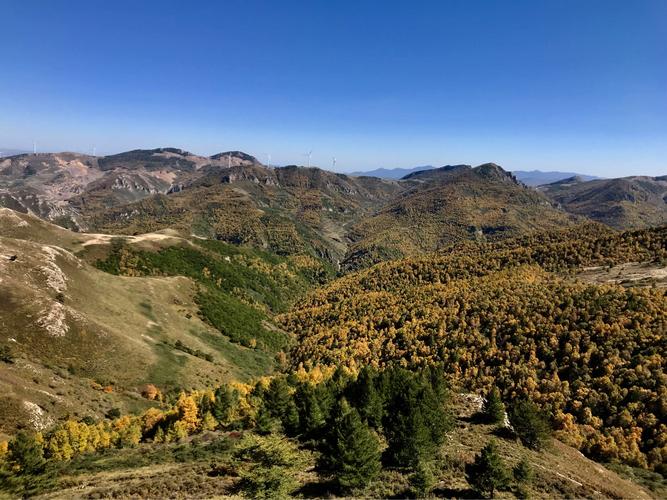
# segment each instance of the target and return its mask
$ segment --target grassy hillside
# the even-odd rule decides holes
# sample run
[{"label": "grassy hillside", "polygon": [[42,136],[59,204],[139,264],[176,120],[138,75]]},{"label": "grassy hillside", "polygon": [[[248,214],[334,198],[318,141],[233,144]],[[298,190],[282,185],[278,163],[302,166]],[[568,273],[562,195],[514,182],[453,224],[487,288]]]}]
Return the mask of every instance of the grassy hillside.
[{"label": "grassy hillside", "polygon": [[117,406],[125,411],[139,409],[151,403],[140,396],[143,385],[154,384],[163,392],[206,386],[229,380],[247,380],[273,371],[276,353],[288,343],[288,336],[272,323],[273,313],[283,311],[315,283],[325,280],[331,271],[326,265],[309,256],[281,257],[214,241],[186,240],[168,232],[120,238],[102,234],[73,233],[30,216],[3,209],[0,213],[0,317],[0,348],[8,353],[4,362],[0,362],[0,384],[7,397],[0,402],[0,433],[11,434],[18,426],[47,427],[66,414],[99,417]]},{"label": "grassy hillside", "polygon": [[[203,497],[238,494],[240,481],[236,473],[239,463],[233,457],[240,444],[238,433],[210,432],[177,443],[158,445],[145,444],[135,448],[115,450],[102,454],[84,455],[62,465],[58,472],[57,491],[42,498],[133,497]],[[522,459],[527,459],[536,475],[525,491],[531,498],[576,497],[617,498],[644,498],[659,497],[665,489],[648,490],[585,458],[575,450],[555,440],[546,450],[538,452],[529,450],[516,441],[500,440],[500,457],[510,469]],[[463,470],[485,444],[496,437],[496,427],[479,421],[476,417],[481,401],[473,395],[459,395],[453,401],[455,424],[447,442],[438,453],[438,462],[441,467],[435,474],[434,496],[464,498],[477,496],[465,479]],[[363,492],[365,498],[412,497],[408,473],[398,470],[387,470]],[[337,496],[329,475],[315,469],[298,474],[296,493],[306,498]],[[511,491],[497,493],[498,498],[515,498]]]}]

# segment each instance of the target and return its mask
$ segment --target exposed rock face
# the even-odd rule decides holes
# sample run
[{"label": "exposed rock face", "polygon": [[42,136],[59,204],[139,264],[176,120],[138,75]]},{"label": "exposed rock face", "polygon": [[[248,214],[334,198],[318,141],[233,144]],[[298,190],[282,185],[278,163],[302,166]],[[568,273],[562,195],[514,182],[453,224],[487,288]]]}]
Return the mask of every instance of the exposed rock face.
[{"label": "exposed rock face", "polygon": [[136,150],[104,157],[96,157],[77,153],[25,154],[0,159],[0,205],[25,213],[34,213],[43,218],[76,230],[88,229],[87,217],[91,212],[134,202],[153,195],[179,192],[186,186],[214,171],[255,166],[266,171],[255,158],[242,152],[228,152],[206,157],[200,156],[175,148],[161,148],[152,150]]}]

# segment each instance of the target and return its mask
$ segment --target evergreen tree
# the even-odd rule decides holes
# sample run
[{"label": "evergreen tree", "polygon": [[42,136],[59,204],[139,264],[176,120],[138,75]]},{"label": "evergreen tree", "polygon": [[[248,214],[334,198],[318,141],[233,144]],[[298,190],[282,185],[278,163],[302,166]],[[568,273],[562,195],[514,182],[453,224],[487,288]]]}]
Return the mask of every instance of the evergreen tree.
[{"label": "evergreen tree", "polygon": [[284,430],[287,435],[292,437],[297,436],[299,432],[301,427],[299,413],[294,399],[290,399],[288,404],[285,410],[285,414],[281,419],[282,425]]},{"label": "evergreen tree", "polygon": [[378,388],[378,377],[372,368],[364,367],[359,373],[357,379],[351,386],[349,391],[351,404],[358,410],[361,417],[372,427],[379,429],[382,423],[382,419],[384,412],[384,401],[382,392]]},{"label": "evergreen tree", "polygon": [[248,433],[242,439],[235,448],[234,457],[240,478],[240,486],[249,498],[258,498],[277,499],[290,498],[290,494],[298,487],[298,474],[311,464],[308,455],[299,450],[298,446],[286,438],[278,435],[260,436]]},{"label": "evergreen tree", "polygon": [[496,442],[492,439],[481,451],[476,457],[474,462],[466,465],[466,478],[469,484],[481,494],[493,498],[496,490],[504,488],[508,485],[509,479],[509,475],[497,450]]},{"label": "evergreen tree", "polygon": [[270,434],[276,431],[279,426],[277,420],[273,417],[264,404],[260,403],[260,405],[257,411],[255,418],[255,430],[258,434],[265,435]]},{"label": "evergreen tree", "polygon": [[239,401],[239,396],[237,391],[227,386],[220,386],[215,390],[214,397],[215,401],[211,404],[211,411],[216,420],[224,427],[232,421],[234,413]]},{"label": "evergreen tree", "polygon": [[510,422],[516,434],[526,447],[538,450],[542,448],[546,445],[551,434],[551,427],[546,417],[533,402],[527,400],[520,402],[513,407],[510,416]]},{"label": "evergreen tree", "polygon": [[270,383],[268,389],[264,395],[264,402],[269,413],[273,416],[282,420],[284,419],[288,412],[290,404],[293,400],[289,384],[287,382],[284,377],[274,377]]},{"label": "evergreen tree", "polygon": [[364,487],[379,474],[381,467],[380,459],[381,455],[378,439],[371,429],[363,422],[356,409],[351,407],[343,397],[337,404],[333,412],[333,420],[326,444],[328,463],[335,472],[337,483],[343,491]]},{"label": "evergreen tree", "polygon": [[495,387],[487,394],[482,410],[485,420],[490,423],[496,424],[504,422],[505,412],[505,407],[501,399],[499,390]]},{"label": "evergreen tree", "polygon": [[37,475],[44,471],[46,463],[43,447],[34,434],[31,434],[21,430],[9,443],[8,448],[8,462],[18,475]]},{"label": "evergreen tree", "polygon": [[435,485],[435,478],[433,472],[432,467],[428,462],[420,461],[415,468],[415,471],[410,475],[409,480],[412,491],[416,498],[423,498],[429,495]]},{"label": "evergreen tree", "polygon": [[513,469],[513,474],[516,484],[514,492],[517,497],[523,499],[529,496],[528,486],[533,480],[534,476],[534,472],[528,460],[524,457]]},{"label": "evergreen tree", "polygon": [[11,493],[14,498],[30,498],[48,489],[52,489],[57,482],[56,469],[50,466],[44,456],[43,444],[40,435],[21,431],[8,443],[5,467],[0,467],[0,491]]},{"label": "evergreen tree", "polygon": [[303,383],[297,389],[295,400],[299,417],[299,421],[300,433],[306,437],[311,438],[318,438],[326,420],[326,418],[320,406],[317,390],[311,383]]},{"label": "evergreen tree", "polygon": [[529,483],[533,480],[534,472],[528,460],[524,457],[513,469],[513,475],[516,481],[520,483]]},{"label": "evergreen tree", "polygon": [[441,400],[442,395],[438,395],[433,391],[428,378],[418,377],[406,370],[395,368],[386,380],[387,386],[385,390],[388,400],[382,427],[388,443],[386,457],[390,463],[403,467],[415,467],[421,460],[430,461],[438,447],[443,442],[445,433],[451,426],[451,418],[445,408],[445,402]]}]

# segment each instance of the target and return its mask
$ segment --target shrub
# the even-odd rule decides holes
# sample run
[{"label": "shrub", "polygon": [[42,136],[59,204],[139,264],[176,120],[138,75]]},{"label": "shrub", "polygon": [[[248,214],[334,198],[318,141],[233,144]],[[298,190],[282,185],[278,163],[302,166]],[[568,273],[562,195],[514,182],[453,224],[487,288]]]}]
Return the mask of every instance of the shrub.
[{"label": "shrub", "polygon": [[13,363],[14,359],[14,357],[11,348],[7,345],[2,345],[4,346],[0,346],[0,361],[7,363]]},{"label": "shrub", "polygon": [[516,482],[516,486],[514,492],[517,497],[523,499],[529,497],[527,485],[533,481],[534,476],[534,472],[528,460],[524,457],[513,469],[513,475]]},{"label": "shrub", "polygon": [[481,451],[476,457],[474,462],[466,466],[466,479],[473,488],[481,494],[493,498],[496,490],[505,488],[509,482],[509,475],[497,450],[497,446],[495,440],[491,440]]},{"label": "shrub", "polygon": [[297,474],[305,468],[309,461],[307,455],[299,449],[292,441],[276,435],[260,436],[252,434],[246,434],[239,443],[234,453],[237,472],[241,478],[240,487],[250,498],[286,498],[298,487]]},{"label": "shrub", "polygon": [[416,498],[423,498],[428,496],[434,488],[436,480],[433,472],[432,467],[428,462],[420,461],[417,465],[414,472],[410,475],[409,480],[412,492]]}]

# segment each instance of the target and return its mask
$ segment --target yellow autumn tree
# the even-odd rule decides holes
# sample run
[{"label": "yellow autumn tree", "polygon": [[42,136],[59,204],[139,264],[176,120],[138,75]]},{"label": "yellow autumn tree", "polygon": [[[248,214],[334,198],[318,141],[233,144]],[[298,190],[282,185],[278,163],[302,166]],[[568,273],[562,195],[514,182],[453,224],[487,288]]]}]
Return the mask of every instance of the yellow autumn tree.
[{"label": "yellow autumn tree", "polygon": [[179,420],[182,424],[187,434],[194,432],[199,427],[198,407],[193,397],[184,393],[181,393],[176,405],[178,412]]}]

